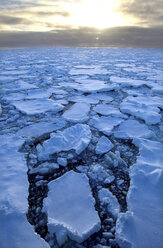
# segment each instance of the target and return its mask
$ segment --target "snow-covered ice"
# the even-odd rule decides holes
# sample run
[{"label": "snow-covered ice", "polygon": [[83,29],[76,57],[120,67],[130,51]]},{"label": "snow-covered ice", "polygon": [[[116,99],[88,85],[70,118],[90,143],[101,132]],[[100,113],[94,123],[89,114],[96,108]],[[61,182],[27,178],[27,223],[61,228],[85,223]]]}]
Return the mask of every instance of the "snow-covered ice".
[{"label": "snow-covered ice", "polygon": [[68,151],[73,149],[78,154],[85,150],[85,149],[88,145],[90,143],[91,137],[91,132],[89,126],[85,124],[77,124],[75,125],[70,127],[62,131],[59,131],[53,134],[51,134],[51,138],[43,143],[43,149],[40,153],[39,156],[42,158],[46,157],[52,154],[57,153],[61,151]]},{"label": "snow-covered ice", "polygon": [[55,103],[54,101],[49,99],[44,99],[45,98],[41,99],[27,100],[13,101],[12,103],[17,109],[23,113],[27,114],[28,115],[32,115],[44,113],[48,111],[52,111],[52,112],[56,113],[64,109],[63,105]]},{"label": "snow-covered ice", "polygon": [[75,103],[71,108],[64,112],[63,117],[64,118],[68,121],[75,122],[75,123],[80,122],[84,122],[88,120],[89,118],[90,105],[87,103]]},{"label": "snow-covered ice", "polygon": [[163,221],[163,190],[162,178],[163,174],[163,131],[162,112],[163,108],[162,93],[162,51],[158,49],[86,48],[41,48],[35,49],[26,49],[0,50],[0,86],[1,90],[0,101],[0,182],[1,186],[0,203],[0,244],[1,248],[72,247],[77,248],[82,247],[159,248],[163,247],[162,231]]},{"label": "snow-covered ice", "polygon": [[94,206],[94,200],[90,188],[88,179],[86,175],[77,173],[73,171],[70,171],[58,179],[57,179],[49,184],[49,192],[48,196],[44,201],[44,207],[47,212],[48,218],[48,228],[51,233],[55,233],[58,242],[61,246],[67,238],[64,236],[68,236],[72,239],[80,243],[86,239],[92,234],[100,230],[100,220]]},{"label": "snow-covered ice", "polygon": [[109,151],[113,148],[113,144],[111,142],[107,137],[103,136],[99,139],[99,140],[96,146],[96,154],[101,154],[105,153]]},{"label": "snow-covered ice", "polygon": [[107,135],[110,135],[114,127],[118,125],[122,122],[122,119],[121,118],[113,117],[102,117],[104,116],[100,117],[96,116],[92,118],[90,122],[90,125],[96,128],[100,131]]},{"label": "snow-covered ice", "polygon": [[114,132],[114,136],[117,138],[123,139],[144,138],[149,138],[154,137],[154,133],[147,127],[147,125],[139,123],[137,120],[127,120],[123,122],[122,122],[119,127],[117,131]]}]

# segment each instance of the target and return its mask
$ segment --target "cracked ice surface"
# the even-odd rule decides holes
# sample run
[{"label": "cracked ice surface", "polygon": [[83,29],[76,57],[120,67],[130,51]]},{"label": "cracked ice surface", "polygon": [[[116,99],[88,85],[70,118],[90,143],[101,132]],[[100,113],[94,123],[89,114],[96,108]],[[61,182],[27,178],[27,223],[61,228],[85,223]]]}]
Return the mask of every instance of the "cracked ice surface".
[{"label": "cracked ice surface", "polygon": [[58,179],[57,179],[49,184],[49,191],[48,198],[45,198],[44,203],[48,216],[48,228],[51,233],[56,233],[56,237],[59,244],[62,245],[68,235],[71,239],[80,243],[86,239],[95,232],[99,231],[100,227],[100,220],[96,211],[94,207],[94,200],[90,188],[88,179],[86,175],[70,171]]},{"label": "cracked ice surface", "polygon": [[[0,57],[5,59],[0,61],[0,86],[1,90],[0,103],[0,165],[1,169],[0,178],[1,183],[0,210],[1,225],[0,242],[2,248],[16,248],[23,247],[27,248],[46,247],[44,240],[48,243],[51,248],[58,247],[64,242],[63,248],[72,247],[77,248],[81,247],[140,248],[162,248],[162,218],[163,194],[162,175],[163,133],[162,116],[163,105],[162,96],[162,70],[161,66],[162,54],[159,50],[140,49],[81,48],[43,48],[38,49],[0,50]],[[63,212],[60,216],[63,222],[57,223],[57,227],[47,223],[47,217],[50,224],[50,217],[43,212],[43,203],[51,198],[55,200],[49,204],[51,208],[58,203],[57,210]],[[72,192],[80,186],[83,198],[89,195],[92,208],[85,203],[80,214],[81,201],[86,203],[90,202],[80,199],[80,193],[74,198]],[[65,212],[61,204],[56,202],[56,195],[52,194],[57,190],[57,200],[65,199],[68,207]],[[82,214],[88,215],[86,208],[91,212],[89,216],[80,220]],[[89,219],[91,214],[95,214],[97,222]],[[52,228],[56,235],[52,235],[46,230]],[[71,217],[67,223],[65,217],[66,213]],[[60,194],[64,191],[68,192],[66,197]],[[68,176],[68,187],[64,186]],[[56,215],[53,209],[49,215]],[[71,207],[75,212],[75,216],[71,211]],[[81,229],[76,233],[77,226]],[[86,228],[90,223],[90,229]],[[73,199],[76,204],[72,204]],[[59,187],[61,183],[63,187]]]},{"label": "cracked ice surface", "polygon": [[40,158],[43,158],[55,153],[57,153],[61,151],[68,151],[73,149],[78,154],[80,154],[88,145],[91,139],[91,132],[89,126],[84,124],[77,124],[73,126],[70,126],[72,127],[66,129],[63,131],[58,131],[57,133],[51,134],[51,138],[43,143],[43,150],[39,153]]}]

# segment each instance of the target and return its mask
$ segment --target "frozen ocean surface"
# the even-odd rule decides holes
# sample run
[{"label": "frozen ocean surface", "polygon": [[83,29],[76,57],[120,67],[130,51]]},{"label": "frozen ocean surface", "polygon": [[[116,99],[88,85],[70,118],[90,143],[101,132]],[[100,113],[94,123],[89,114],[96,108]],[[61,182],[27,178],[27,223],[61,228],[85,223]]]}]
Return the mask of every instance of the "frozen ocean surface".
[{"label": "frozen ocean surface", "polygon": [[0,176],[0,247],[5,248],[38,248],[49,247],[100,248],[104,247],[113,248],[163,248],[163,242],[163,111],[163,50],[145,49],[91,48],[32,48],[30,49],[4,50],[0,52],[0,167],[1,171]]}]

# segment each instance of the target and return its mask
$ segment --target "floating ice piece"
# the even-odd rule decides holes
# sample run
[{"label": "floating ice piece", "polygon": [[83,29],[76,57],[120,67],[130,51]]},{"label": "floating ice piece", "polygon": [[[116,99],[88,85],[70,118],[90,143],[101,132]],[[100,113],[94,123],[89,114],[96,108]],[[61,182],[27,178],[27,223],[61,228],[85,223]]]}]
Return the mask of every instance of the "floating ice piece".
[{"label": "floating ice piece", "polygon": [[103,136],[99,139],[99,140],[96,146],[96,154],[101,154],[105,153],[109,151],[113,148],[113,145],[107,137]]},{"label": "floating ice piece", "polygon": [[100,201],[102,205],[107,205],[107,208],[108,212],[112,214],[114,218],[117,218],[120,211],[120,207],[118,202],[115,196],[107,189],[102,188],[104,189],[99,190],[98,195]]},{"label": "floating ice piece", "polygon": [[7,134],[0,136],[0,171],[1,169],[0,178],[1,185],[0,204],[0,225],[1,233],[0,231],[1,248],[19,248],[23,247],[28,248],[33,248],[37,247],[44,248],[48,246],[40,237],[36,235],[27,221],[26,217],[26,213],[28,209],[28,189],[27,168],[25,159],[23,154],[18,152],[24,141],[23,139],[11,134]]},{"label": "floating ice piece", "polygon": [[48,248],[49,246],[40,236],[35,233],[32,227],[28,222],[25,214],[21,214],[17,212],[13,212],[5,210],[0,209],[0,227],[1,231],[0,234],[1,248],[37,248],[35,247],[44,248]]},{"label": "floating ice piece", "polygon": [[33,124],[25,127],[21,129],[17,132],[17,135],[28,138],[34,138],[45,135],[50,132],[55,131],[64,127],[65,127],[66,123],[65,121],[59,118],[57,122],[55,123],[53,123],[41,121],[38,123]]},{"label": "floating ice piece", "polygon": [[73,89],[75,89],[82,92],[89,93],[103,92],[113,90],[118,90],[119,88],[119,86],[115,85],[107,84],[104,82],[99,80],[89,79],[80,79],[76,80],[77,82],[78,83],[73,83],[68,85],[68,88]]},{"label": "floating ice piece", "polygon": [[147,125],[148,124],[151,125],[159,123],[161,119],[161,115],[159,114],[160,110],[158,107],[145,104],[141,104],[134,98],[128,97],[120,104],[120,108],[123,113],[125,113],[130,114],[139,118],[145,121]]},{"label": "floating ice piece", "polygon": [[66,158],[58,157],[57,160],[58,164],[64,167],[68,166],[67,165],[67,159]]},{"label": "floating ice piece", "polygon": [[59,169],[59,165],[56,163],[50,163],[46,162],[41,164],[37,167],[36,168],[32,168],[29,172],[31,174],[36,174],[36,173],[40,175],[44,175],[47,174],[52,173],[57,169]]},{"label": "floating ice piece", "polygon": [[139,149],[140,156],[137,159],[137,163],[141,164],[145,164],[158,167],[163,169],[163,162],[162,164],[163,158],[163,146],[160,142],[147,140],[148,139],[134,139],[133,142],[133,144],[137,146]]},{"label": "floating ice piece", "polygon": [[50,233],[55,233],[59,245],[63,245],[66,239],[66,236],[68,236],[72,239],[80,243],[82,242],[95,232],[99,231],[100,227],[100,220],[98,215],[94,207],[94,199],[91,192],[88,179],[86,175],[82,173],[78,173],[71,171],[65,174],[61,177],[49,183],[49,190],[48,197],[44,199],[44,209],[46,210],[48,217],[48,229]]},{"label": "floating ice piece", "polygon": [[70,97],[69,96],[68,101],[73,102],[80,102],[84,103],[82,102],[89,104],[96,104],[100,101],[96,99],[95,99],[92,97],[90,96],[92,95],[88,96],[80,95],[82,96],[76,96]]},{"label": "floating ice piece", "polygon": [[2,113],[2,108],[0,103],[0,116]]},{"label": "floating ice piece", "polygon": [[142,138],[149,138],[154,137],[154,133],[150,130],[149,129],[145,124],[140,124],[138,121],[134,120],[127,120],[123,122],[122,122],[119,127],[117,131],[113,133],[116,138],[125,139]]},{"label": "floating ice piece", "polygon": [[129,247],[138,248],[142,248],[156,247],[161,248],[163,243],[163,233],[162,229],[163,223],[162,211],[163,201],[163,170],[152,166],[144,165],[139,163],[131,167],[130,174],[130,187],[127,198],[128,212],[119,214],[119,216],[116,227],[116,239],[120,247],[124,248]]},{"label": "floating ice piece", "polygon": [[116,237],[117,241],[122,248],[130,247],[137,248],[141,248],[156,247],[161,248],[163,243],[163,233],[162,229],[163,223],[162,213],[163,199],[163,163],[162,165],[163,157],[163,146],[161,143],[144,139],[135,139],[133,143],[139,147],[140,156],[138,156],[136,164],[130,168],[130,186],[127,198],[128,211],[124,214],[120,214],[117,222],[116,231]]},{"label": "floating ice piece", "polygon": [[121,87],[132,87],[136,88],[144,86],[144,85],[149,87],[149,85],[147,81],[139,80],[137,80],[129,78],[123,78],[115,76],[111,76],[110,79],[111,82],[120,84]]},{"label": "floating ice piece", "polygon": [[97,74],[104,75],[108,74],[108,71],[105,69],[98,66],[93,67],[95,68],[90,68],[90,67],[88,68],[84,67],[86,68],[81,68],[81,67],[77,69],[75,68],[71,69],[69,72],[70,75],[95,75]]},{"label": "floating ice piece", "polygon": [[110,135],[114,127],[120,124],[120,123],[124,120],[116,117],[100,117],[96,116],[94,117],[93,117],[91,121],[88,123],[92,126],[96,128],[100,131],[107,135]]},{"label": "floating ice piece", "polygon": [[121,113],[116,107],[106,104],[99,104],[97,105],[92,109],[96,112],[102,115],[107,116],[113,116],[121,118],[127,118],[127,116]]},{"label": "floating ice piece", "polygon": [[34,89],[32,90],[28,90],[27,94],[25,98],[26,99],[34,99],[45,98],[49,98],[51,94],[51,93],[48,92],[48,91],[40,89]]},{"label": "floating ice piece", "polygon": [[63,131],[58,131],[57,133],[51,134],[51,138],[50,139],[43,142],[43,150],[39,155],[40,158],[44,158],[52,154],[57,153],[63,151],[68,151],[72,149],[75,150],[76,153],[79,154],[86,149],[86,148],[90,142],[91,138],[91,132],[89,126],[84,124],[77,124],[73,126],[70,126],[72,127],[66,129]]},{"label": "floating ice piece", "polygon": [[28,115],[32,115],[44,113],[48,111],[52,111],[52,112],[56,113],[64,109],[63,105],[55,103],[54,101],[49,99],[44,99],[45,98],[41,99],[27,100],[13,101],[12,103],[15,107],[23,113],[27,114]]},{"label": "floating ice piece", "polygon": [[90,179],[96,181],[97,185],[100,182],[104,182],[106,178],[110,177],[111,175],[107,173],[103,166],[99,164],[94,163],[90,166],[88,174],[89,178],[92,178]]},{"label": "floating ice piece", "polygon": [[15,92],[19,92],[23,90],[33,89],[37,89],[38,87],[36,85],[30,84],[26,82],[19,80],[20,81],[15,81],[13,82],[2,86],[2,93]]},{"label": "floating ice piece", "polygon": [[159,95],[163,95],[163,85],[159,84],[155,84],[154,86],[153,84],[152,90],[153,92],[159,94]]},{"label": "floating ice piece", "polygon": [[71,108],[64,112],[63,117],[64,118],[68,121],[75,122],[75,123],[78,122],[84,122],[88,120],[89,118],[90,105],[86,103],[75,103]]}]

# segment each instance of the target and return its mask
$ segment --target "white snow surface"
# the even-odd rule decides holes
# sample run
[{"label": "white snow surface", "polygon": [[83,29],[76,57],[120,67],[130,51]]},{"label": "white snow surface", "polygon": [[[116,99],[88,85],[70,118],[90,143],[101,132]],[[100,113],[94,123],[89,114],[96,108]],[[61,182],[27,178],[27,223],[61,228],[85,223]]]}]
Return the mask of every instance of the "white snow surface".
[{"label": "white snow surface", "polygon": [[127,120],[123,122],[122,122],[118,128],[118,130],[114,132],[114,136],[117,138],[123,139],[144,138],[149,138],[154,137],[154,133],[147,127],[147,125],[139,123],[137,120]]},{"label": "white snow surface", "polygon": [[90,142],[91,138],[91,132],[89,126],[85,124],[77,124],[75,125],[70,127],[62,131],[58,131],[57,133],[51,134],[51,138],[43,143],[43,151],[38,155],[42,158],[46,157],[52,154],[57,153],[61,151],[68,151],[72,149],[75,150],[76,153],[79,154],[86,149],[86,148]]},{"label": "white snow surface", "polygon": [[71,108],[64,112],[63,117],[64,118],[68,121],[74,122],[75,123],[80,122],[84,122],[88,120],[89,118],[90,105],[87,103],[75,103]]},{"label": "white snow surface", "polygon": [[94,127],[96,128],[100,131],[107,135],[110,135],[114,127],[120,124],[123,120],[121,118],[113,117],[102,117],[104,116],[100,117],[96,116],[92,118],[89,124]]},{"label": "white snow surface", "polygon": [[1,185],[0,204],[0,227],[1,231],[0,234],[1,248],[19,248],[23,247],[28,248],[33,248],[37,247],[44,248],[49,247],[48,244],[37,235],[35,234],[33,229],[27,221],[26,217],[26,213],[28,208],[28,188],[29,186],[27,178],[27,168],[23,153],[17,152],[23,144],[24,140],[15,135],[11,134],[0,135],[0,171],[1,169],[0,178]]},{"label": "white snow surface", "polygon": [[17,101],[13,101],[12,103],[17,109],[23,113],[27,114],[28,115],[32,115],[44,113],[48,111],[54,111],[52,112],[56,113],[64,109],[63,105],[55,103],[53,100],[41,98],[42,99],[23,100]]},{"label": "white snow surface", "polygon": [[130,247],[135,248],[154,248],[156,247],[161,248],[163,243],[163,232],[161,227],[163,226],[163,216],[162,212],[163,200],[163,154],[163,145],[160,143],[155,141],[151,141],[144,139],[135,139],[133,143],[140,148],[140,156],[138,156],[137,163],[130,168],[130,186],[127,198],[128,210],[126,213],[120,213],[118,219],[116,229],[116,238],[121,248],[126,248]]},{"label": "white snow surface", "polygon": [[44,208],[48,215],[48,228],[51,233],[55,233],[58,241],[61,245],[63,240],[66,240],[65,236],[69,236],[71,239],[76,241],[80,243],[82,242],[95,232],[99,231],[100,227],[100,220],[98,215],[94,207],[94,199],[91,192],[88,179],[86,175],[82,173],[81,174],[71,171],[65,174],[61,177],[49,183],[49,192],[48,197],[44,199]]},{"label": "white snow surface", "polygon": [[100,137],[100,138],[96,146],[96,154],[101,154],[109,152],[113,147],[113,145],[109,139],[107,137],[104,136]]}]

